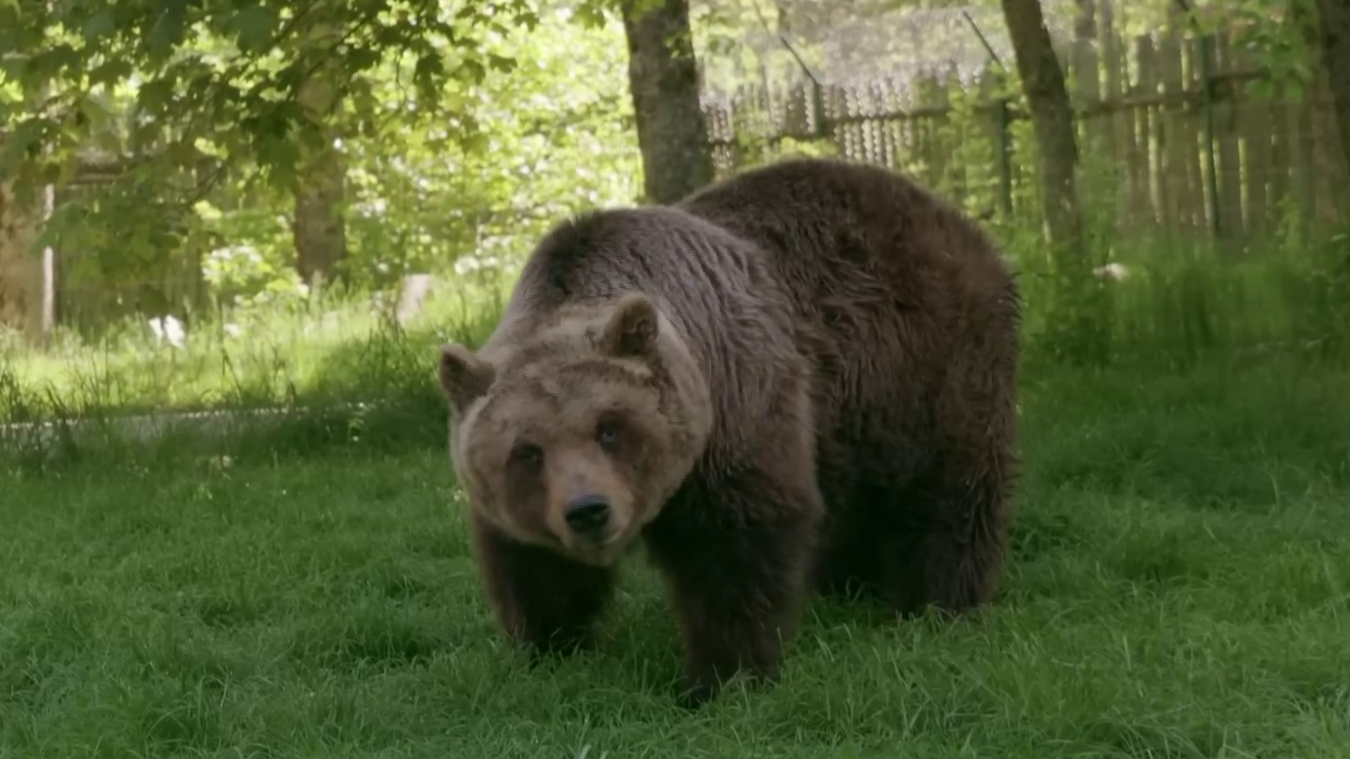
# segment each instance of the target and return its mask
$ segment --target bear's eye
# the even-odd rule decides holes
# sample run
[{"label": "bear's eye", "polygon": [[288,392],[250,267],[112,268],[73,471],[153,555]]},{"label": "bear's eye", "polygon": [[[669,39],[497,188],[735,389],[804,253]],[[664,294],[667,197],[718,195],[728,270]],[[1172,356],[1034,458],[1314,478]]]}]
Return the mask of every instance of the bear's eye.
[{"label": "bear's eye", "polygon": [[597,426],[596,435],[596,439],[601,448],[608,453],[612,453],[617,449],[619,434],[618,424],[612,420],[602,420]]},{"label": "bear's eye", "polygon": [[536,466],[542,461],[543,455],[543,450],[536,445],[531,443],[521,443],[514,447],[511,453],[511,458],[521,464],[532,467]]}]

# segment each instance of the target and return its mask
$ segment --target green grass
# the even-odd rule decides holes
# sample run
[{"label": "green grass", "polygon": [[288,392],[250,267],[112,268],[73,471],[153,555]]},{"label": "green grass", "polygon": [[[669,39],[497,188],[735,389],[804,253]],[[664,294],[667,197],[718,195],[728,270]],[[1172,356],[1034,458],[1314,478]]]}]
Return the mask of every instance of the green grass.
[{"label": "green grass", "polygon": [[1001,596],[985,613],[953,624],[892,622],[868,607],[815,601],[775,689],[734,689],[700,712],[681,711],[670,697],[681,666],[678,636],[657,578],[640,561],[632,565],[597,652],[533,672],[497,634],[479,591],[444,447],[443,411],[428,409],[354,434],[346,427],[311,427],[151,446],[61,449],[0,460],[0,755],[18,757],[645,757],[1350,757],[1350,392],[1350,370],[1252,357],[1239,364],[1210,361],[1181,372],[1027,370],[1023,398],[1024,467],[1013,558]]},{"label": "green grass", "polygon": [[16,342],[0,342],[0,421],[112,416],[159,411],[272,406],[327,406],[335,402],[378,401],[385,398],[415,396],[434,383],[436,347],[447,340],[473,343],[485,337],[515,281],[509,271],[442,280],[417,316],[402,326],[393,319],[395,292],[328,292],[307,301],[275,302],[226,314],[206,313],[194,315],[184,349],[156,342],[145,318],[127,318],[112,324],[98,337],[60,334],[45,351],[30,350]]},{"label": "green grass", "polygon": [[[1028,359],[1023,375],[1023,458],[1013,559],[999,600],[984,613],[950,624],[893,622],[873,608],[816,600],[789,651],[783,683],[773,689],[735,689],[693,714],[673,705],[682,650],[659,580],[639,561],[631,566],[596,653],[532,672],[498,634],[482,598],[445,449],[445,410],[433,380],[436,343],[481,340],[510,281],[442,288],[415,322],[397,329],[359,296],[231,315],[246,334],[230,338],[218,317],[203,318],[187,351],[152,346],[141,324],[124,324],[96,345],[64,337],[46,354],[0,346],[0,421],[209,406],[307,405],[317,415],[240,426],[217,438],[180,431],[148,445],[126,443],[98,427],[84,437],[24,438],[0,453],[0,757],[671,757],[1350,757],[1350,370],[1344,361],[1349,261],[1341,247],[1216,261],[1163,247],[1132,246],[1116,253],[1134,273],[1113,286],[1112,365],[1074,371],[1048,362],[1046,294],[1035,262],[1025,261]],[[383,404],[356,411],[333,401]]]}]

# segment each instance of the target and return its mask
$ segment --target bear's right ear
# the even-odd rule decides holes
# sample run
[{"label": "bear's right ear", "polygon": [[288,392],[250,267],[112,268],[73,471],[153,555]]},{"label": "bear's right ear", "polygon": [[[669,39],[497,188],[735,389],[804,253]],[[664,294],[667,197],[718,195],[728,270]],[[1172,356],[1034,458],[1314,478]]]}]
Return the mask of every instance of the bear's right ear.
[{"label": "bear's right ear", "polygon": [[659,319],[654,303],[643,294],[631,292],[621,296],[601,335],[602,349],[607,355],[618,357],[644,356],[650,353],[656,344],[659,332]]},{"label": "bear's right ear", "polygon": [[451,343],[443,345],[440,349],[439,377],[442,388],[455,413],[459,413],[471,403],[488,391],[495,379],[495,371],[491,364],[481,360],[470,350],[460,345]]}]

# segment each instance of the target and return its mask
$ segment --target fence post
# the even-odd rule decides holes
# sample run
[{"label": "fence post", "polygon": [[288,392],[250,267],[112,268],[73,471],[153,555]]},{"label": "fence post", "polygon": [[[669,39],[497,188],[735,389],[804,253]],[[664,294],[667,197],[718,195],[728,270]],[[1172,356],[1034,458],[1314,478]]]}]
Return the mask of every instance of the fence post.
[{"label": "fence post", "polygon": [[830,135],[830,126],[827,119],[825,104],[825,95],[823,89],[817,80],[813,76],[810,80],[810,104],[812,112],[810,134],[813,139],[821,139]]},{"label": "fence post", "polygon": [[998,201],[1001,212],[1005,220],[1011,218],[1011,193],[1011,160],[1009,98],[1005,94],[996,99],[994,104],[997,132],[997,153],[999,177]]},{"label": "fence post", "polygon": [[1215,110],[1214,105],[1214,89],[1215,81],[1213,69],[1214,35],[1206,32],[1199,37],[1200,56],[1199,67],[1204,127],[1206,182],[1211,201],[1210,230],[1215,242],[1219,239],[1222,230],[1221,215],[1221,200],[1218,193],[1217,170],[1215,158],[1214,131]]}]

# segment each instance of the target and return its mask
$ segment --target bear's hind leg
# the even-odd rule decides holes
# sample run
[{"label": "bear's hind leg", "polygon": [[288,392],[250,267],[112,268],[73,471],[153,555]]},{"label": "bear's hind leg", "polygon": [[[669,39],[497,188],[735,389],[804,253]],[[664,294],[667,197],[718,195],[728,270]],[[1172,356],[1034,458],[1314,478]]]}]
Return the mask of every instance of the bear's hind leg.
[{"label": "bear's hind leg", "polygon": [[585,565],[567,559],[545,548],[516,542],[498,531],[475,514],[471,518],[474,549],[490,604],[500,626],[511,638],[528,646],[534,661],[542,654],[565,653],[591,646],[594,623],[604,610],[613,593],[614,573],[612,569]]},{"label": "bear's hind leg", "polygon": [[948,456],[925,476],[877,505],[888,510],[878,514],[876,537],[885,594],[901,615],[910,616],[930,606],[950,614],[959,614],[990,601],[997,590],[1007,553],[1010,463],[1004,455],[978,461],[984,466],[961,467],[968,462]]},{"label": "bear's hind leg", "polygon": [[783,642],[793,631],[805,590],[822,507],[820,495],[811,477],[811,468],[776,465],[773,472],[751,468],[719,480],[715,486],[699,483],[673,501],[648,531],[647,543],[652,560],[667,578],[679,619],[686,653],[685,704],[696,705],[713,697],[725,681],[742,672],[767,682],[778,677]]}]

